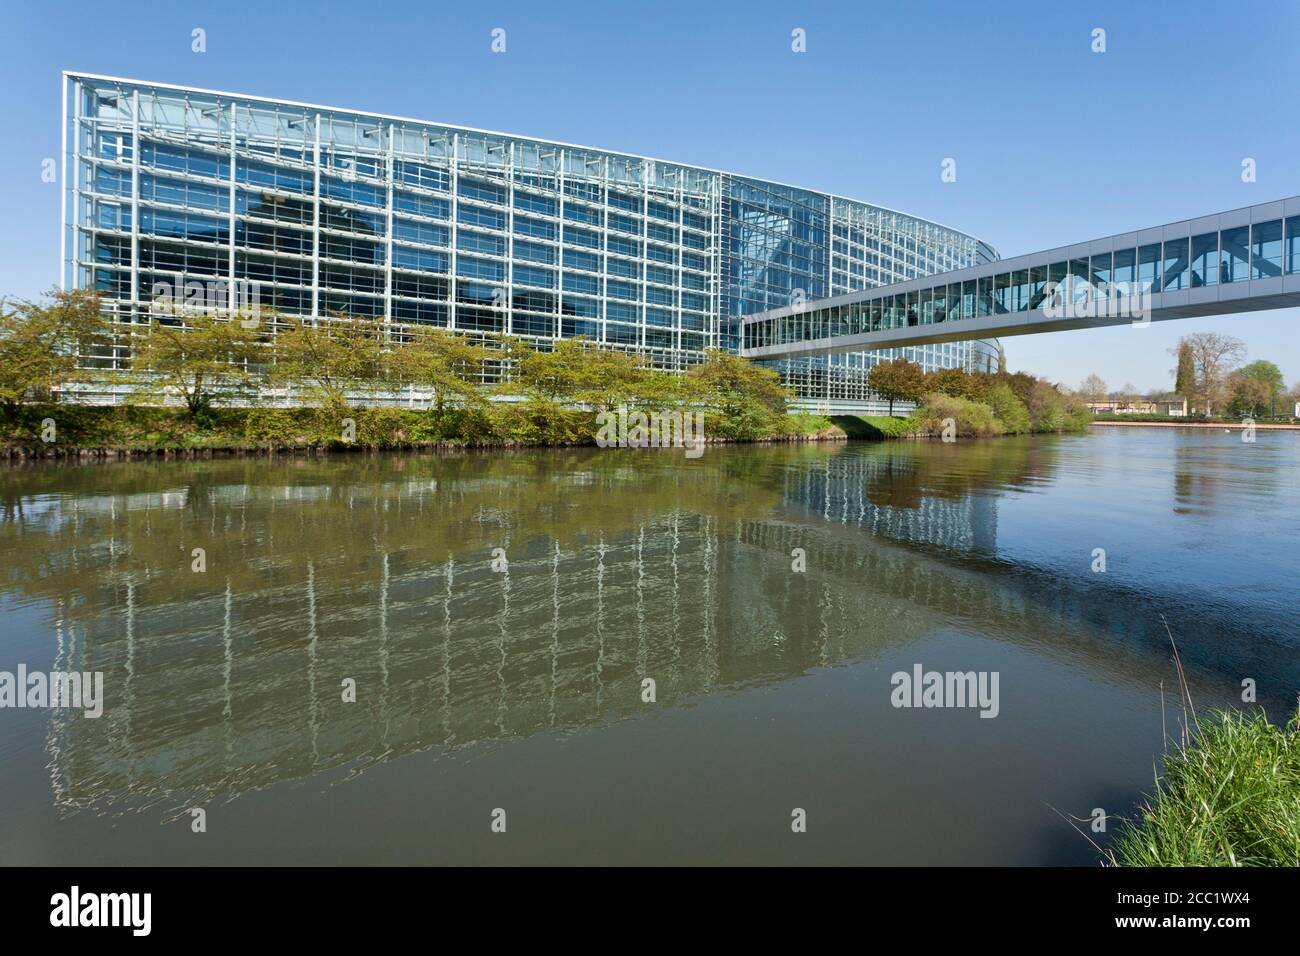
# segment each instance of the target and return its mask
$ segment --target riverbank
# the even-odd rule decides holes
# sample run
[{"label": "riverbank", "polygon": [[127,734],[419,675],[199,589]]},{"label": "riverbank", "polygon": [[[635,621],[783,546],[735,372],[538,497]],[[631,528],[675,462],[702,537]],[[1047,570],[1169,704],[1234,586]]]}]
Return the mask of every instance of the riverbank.
[{"label": "riverbank", "polygon": [[[196,459],[389,451],[431,452],[601,445],[603,419],[596,411],[569,409],[550,403],[519,403],[436,410],[424,410],[378,407],[210,409],[200,416],[189,416],[182,409],[148,406],[26,405],[0,451],[0,461]],[[694,447],[697,441],[704,445],[845,440],[846,433],[823,416],[800,414],[742,416],[703,411],[688,435],[678,414],[675,427],[649,427],[653,419],[634,409],[626,413],[631,424],[618,443],[631,447]]]},{"label": "riverbank", "polygon": [[1167,421],[1134,421],[1094,420],[1088,425],[1095,426],[1142,427],[1167,428],[1239,430],[1250,426],[1257,430],[1281,430],[1300,431],[1300,424],[1277,424],[1259,423],[1248,425],[1241,422],[1189,422]]}]

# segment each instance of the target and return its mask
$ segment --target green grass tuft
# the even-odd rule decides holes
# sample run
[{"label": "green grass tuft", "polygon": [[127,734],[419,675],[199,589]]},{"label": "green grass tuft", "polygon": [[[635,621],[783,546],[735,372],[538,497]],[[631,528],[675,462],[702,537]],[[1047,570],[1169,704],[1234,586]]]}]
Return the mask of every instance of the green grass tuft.
[{"label": "green grass tuft", "polygon": [[1108,854],[1111,864],[1125,866],[1300,866],[1300,713],[1285,728],[1270,724],[1262,713],[1219,712],[1203,724],[1197,737],[1166,755],[1163,779],[1157,778],[1155,796],[1141,808],[1138,820],[1125,821]]}]

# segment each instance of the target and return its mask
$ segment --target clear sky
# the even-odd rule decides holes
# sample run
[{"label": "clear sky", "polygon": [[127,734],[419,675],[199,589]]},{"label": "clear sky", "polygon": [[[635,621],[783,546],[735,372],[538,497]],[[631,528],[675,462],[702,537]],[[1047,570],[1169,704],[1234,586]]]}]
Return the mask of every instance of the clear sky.
[{"label": "clear sky", "polygon": [[[31,298],[56,283],[60,188],[40,181],[41,161],[59,153],[59,70],[72,69],[404,115],[641,153],[834,192],[943,222],[984,239],[1008,256],[1300,193],[1300,124],[1296,120],[1300,5],[1293,0],[1227,2],[824,2],[600,2],[311,4],[287,2],[158,3],[7,0],[0,12],[0,75],[7,97],[0,175],[6,229],[0,230],[0,293]],[[1146,391],[1171,384],[1169,347],[1188,331],[1217,330],[1243,338],[1250,358],[1279,363],[1289,384],[1300,381],[1300,309],[1005,339],[1010,366],[1074,385],[1090,372]],[[957,182],[941,183],[940,164],[955,158]],[[206,30],[207,52],[191,51],[191,30]],[[506,30],[506,53],[492,53],[490,32]],[[791,52],[791,30],[806,31],[806,53]],[[1091,52],[1093,29],[1106,30],[1106,53]],[[1257,182],[1242,182],[1242,159],[1256,161]]]}]

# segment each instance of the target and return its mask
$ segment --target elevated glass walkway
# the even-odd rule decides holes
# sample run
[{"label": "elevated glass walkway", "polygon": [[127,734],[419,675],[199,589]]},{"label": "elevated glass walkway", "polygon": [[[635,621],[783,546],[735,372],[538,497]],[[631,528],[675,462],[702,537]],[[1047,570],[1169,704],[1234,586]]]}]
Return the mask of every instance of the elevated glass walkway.
[{"label": "elevated glass walkway", "polygon": [[1155,227],[764,312],[742,319],[742,354],[753,359],[780,359],[1106,326],[1300,306],[1300,196]]}]

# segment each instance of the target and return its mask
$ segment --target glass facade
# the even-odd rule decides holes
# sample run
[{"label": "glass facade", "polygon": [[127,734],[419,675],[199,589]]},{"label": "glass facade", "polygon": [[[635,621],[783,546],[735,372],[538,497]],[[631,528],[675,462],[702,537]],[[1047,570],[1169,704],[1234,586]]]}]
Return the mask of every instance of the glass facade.
[{"label": "glass facade", "polygon": [[[101,291],[125,331],[104,364],[125,364],[131,323],[142,321],[159,289],[224,288],[231,302],[253,288],[259,304],[296,316],[363,316],[382,319],[399,332],[407,326],[434,325],[476,334],[507,333],[539,345],[582,335],[607,347],[643,353],[657,367],[679,371],[700,360],[706,348],[739,349],[741,317],[769,309],[990,261],[996,254],[974,238],[923,220],[832,195],[636,156],[432,123],[119,79],[66,74],[63,285]],[[777,363],[788,383],[806,400],[866,401],[865,372],[883,352]],[[979,342],[900,350],[931,368],[970,364]]]}]

